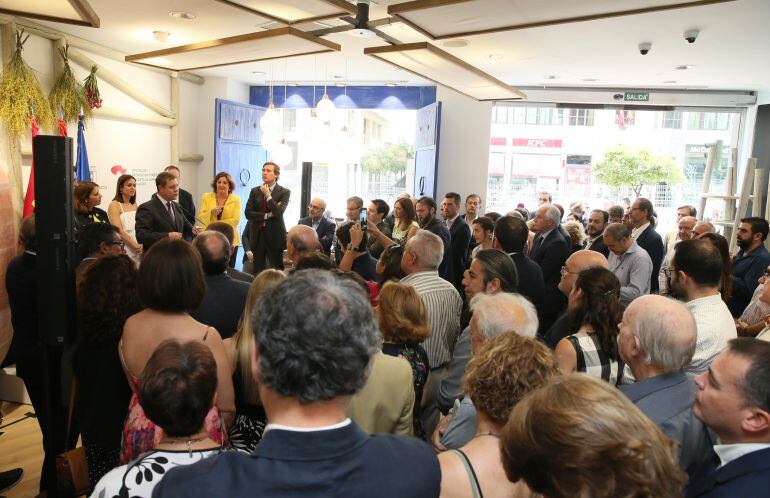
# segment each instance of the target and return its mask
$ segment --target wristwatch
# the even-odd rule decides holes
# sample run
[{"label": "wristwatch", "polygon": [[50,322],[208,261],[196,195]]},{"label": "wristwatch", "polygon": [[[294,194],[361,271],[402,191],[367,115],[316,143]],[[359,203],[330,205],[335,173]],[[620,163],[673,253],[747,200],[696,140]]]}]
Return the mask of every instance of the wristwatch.
[{"label": "wristwatch", "polygon": [[348,243],[346,246],[346,249],[350,251],[352,251],[356,250],[356,246],[355,248],[352,243]]}]

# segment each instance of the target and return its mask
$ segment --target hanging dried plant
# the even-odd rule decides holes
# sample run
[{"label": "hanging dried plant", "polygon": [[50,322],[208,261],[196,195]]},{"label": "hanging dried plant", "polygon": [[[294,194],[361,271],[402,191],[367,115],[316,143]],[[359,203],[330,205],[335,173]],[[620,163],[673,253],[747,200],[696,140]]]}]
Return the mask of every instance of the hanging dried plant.
[{"label": "hanging dried plant", "polygon": [[30,123],[30,115],[34,114],[38,123],[45,128],[52,128],[54,119],[48,100],[43,92],[33,71],[24,61],[21,55],[23,47],[29,36],[24,37],[24,30],[16,33],[16,51],[4,68],[0,82],[0,117],[7,124],[9,136],[19,136],[29,129]]},{"label": "hanging dried plant", "polygon": [[102,104],[102,100],[100,96],[96,74],[98,67],[97,65],[93,65],[90,74],[86,78],[84,82],[84,87],[88,104],[91,109],[96,108],[101,108]]},{"label": "hanging dried plant", "polygon": [[87,118],[91,118],[91,109],[88,104],[85,91],[82,85],[75,79],[69,64],[67,52],[70,46],[66,45],[58,50],[64,62],[63,70],[53,87],[49,95],[49,99],[54,116],[60,117],[66,122],[77,122],[78,118],[81,113]]}]

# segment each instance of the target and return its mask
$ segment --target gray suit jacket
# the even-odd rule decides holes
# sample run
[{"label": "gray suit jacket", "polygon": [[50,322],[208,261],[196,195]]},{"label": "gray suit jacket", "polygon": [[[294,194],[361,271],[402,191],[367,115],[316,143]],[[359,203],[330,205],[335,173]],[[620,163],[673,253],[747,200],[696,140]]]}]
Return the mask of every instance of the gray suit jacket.
[{"label": "gray suit jacket", "polygon": [[621,386],[620,390],[668,436],[678,443],[680,464],[684,470],[691,472],[699,465],[704,457],[710,454],[713,439],[701,421],[694,416],[692,408],[694,404],[696,388],[695,383],[681,370],[676,372],[657,376],[625,386]]}]

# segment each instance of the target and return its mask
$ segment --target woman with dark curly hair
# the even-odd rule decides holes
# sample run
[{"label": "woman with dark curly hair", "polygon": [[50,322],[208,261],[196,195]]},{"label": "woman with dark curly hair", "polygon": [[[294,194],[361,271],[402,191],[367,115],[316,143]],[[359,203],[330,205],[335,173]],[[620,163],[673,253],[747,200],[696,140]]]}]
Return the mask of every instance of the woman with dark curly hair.
[{"label": "woman with dark curly hair", "polygon": [[209,347],[198,341],[184,341],[168,340],[161,343],[152,354],[144,367],[139,392],[140,401],[148,416],[163,429],[164,436],[154,448],[128,464],[112,469],[96,484],[93,497],[119,497],[150,498],[154,488],[171,469],[191,464],[222,452],[221,442],[212,439],[205,425],[206,416],[214,404],[217,385],[217,363]]},{"label": "woman with dark curly hair", "polygon": [[617,343],[618,325],[622,321],[623,307],[620,302],[620,284],[615,274],[604,268],[590,268],[580,272],[568,298],[568,312],[573,334],[559,341],[555,351],[558,362],[565,373],[576,372],[584,372],[592,376],[598,377],[614,385],[624,383],[624,365],[619,356]]},{"label": "woman with dark curly hair", "polygon": [[698,238],[712,243],[719,251],[721,255],[723,264],[722,269],[722,275],[720,281],[720,291],[722,300],[726,303],[732,298],[732,259],[729,250],[729,244],[726,238],[720,234],[708,232],[703,234]]},{"label": "woman with dark curly hair", "polygon": [[501,435],[502,464],[510,482],[523,480],[532,491],[551,498],[585,497],[598,498],[681,498],[686,476],[678,465],[676,444],[670,439],[620,391],[595,378],[583,375],[569,375],[552,378],[548,384],[528,394],[514,407]]},{"label": "woman with dark curly hair", "polygon": [[77,383],[75,408],[88,464],[89,482],[93,485],[108,471],[118,465],[121,442],[121,432],[131,394],[123,372],[118,354],[118,346],[125,321],[130,316],[142,310],[137,289],[137,270],[132,260],[125,255],[102,257],[94,260],[80,276],[77,285],[77,328],[78,334],[74,356],[73,367]]},{"label": "woman with dark curly hair", "polygon": [[427,322],[427,312],[421,297],[412,286],[395,282],[387,282],[380,291],[379,304],[375,311],[383,338],[382,352],[387,355],[404,357],[410,365],[413,373],[415,400],[413,413],[414,435],[424,439],[425,435],[420,415],[424,405],[423,394],[429,380],[430,367],[426,351],[421,345],[431,334],[431,329]]},{"label": "woman with dark curly hair", "polygon": [[531,493],[523,483],[507,483],[500,455],[499,435],[508,418],[511,411],[526,394],[542,386],[551,378],[560,374],[559,367],[549,348],[538,340],[521,336],[516,333],[503,333],[484,344],[468,364],[462,387],[463,393],[471,398],[476,411],[476,432],[474,437],[460,449],[443,452],[438,456],[441,467],[441,498],[447,498],[475,496],[517,498],[530,497]]}]

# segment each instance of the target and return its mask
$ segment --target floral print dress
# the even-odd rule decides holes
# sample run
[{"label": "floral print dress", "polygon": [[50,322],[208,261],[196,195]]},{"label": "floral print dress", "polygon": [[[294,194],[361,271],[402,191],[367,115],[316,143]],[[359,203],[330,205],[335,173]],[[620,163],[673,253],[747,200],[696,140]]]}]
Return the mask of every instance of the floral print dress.
[{"label": "floral print dress", "polygon": [[429,364],[427,354],[423,347],[419,344],[402,344],[384,343],[382,349],[383,353],[395,357],[400,356],[407,360],[412,369],[415,395],[415,402],[413,412],[413,423],[414,435],[423,439],[425,438],[425,432],[422,424],[421,415],[421,402],[423,395],[423,391],[427,382],[429,371]]}]

